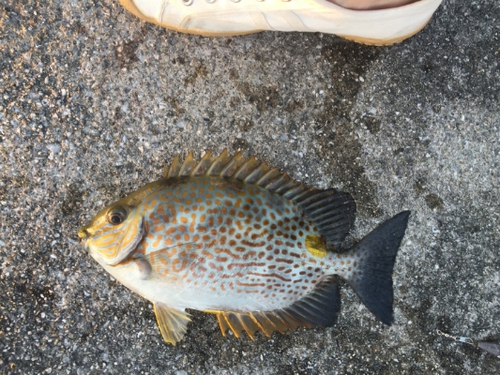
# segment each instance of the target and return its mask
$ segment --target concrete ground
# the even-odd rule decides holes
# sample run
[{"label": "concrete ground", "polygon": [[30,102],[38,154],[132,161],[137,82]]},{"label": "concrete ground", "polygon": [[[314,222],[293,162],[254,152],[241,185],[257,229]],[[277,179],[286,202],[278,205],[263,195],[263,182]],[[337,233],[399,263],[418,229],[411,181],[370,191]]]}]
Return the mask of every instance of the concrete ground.
[{"label": "concrete ground", "polygon": [[[376,47],[355,44],[331,35],[269,32],[241,37],[215,39],[180,34],[138,21],[113,0],[0,1],[0,374],[499,374],[500,360],[488,353],[438,335],[436,331],[496,342],[500,342],[500,97],[500,3],[495,0],[445,0],[428,26],[416,36],[396,46]],[[402,210],[412,210],[411,220],[395,266],[395,323],[389,328],[376,321],[348,286],[342,288],[343,311],[336,327],[325,329],[301,329],[268,339],[258,333],[256,340],[221,336],[214,316],[195,312],[184,341],[175,347],[163,344],[150,304],[108,276],[80,246],[76,230],[105,205],[160,177],[164,164],[180,153],[224,150],[257,156],[303,182],[322,188],[335,187],[350,192],[357,200],[358,214],[352,239],[358,239],[388,217]]]}]

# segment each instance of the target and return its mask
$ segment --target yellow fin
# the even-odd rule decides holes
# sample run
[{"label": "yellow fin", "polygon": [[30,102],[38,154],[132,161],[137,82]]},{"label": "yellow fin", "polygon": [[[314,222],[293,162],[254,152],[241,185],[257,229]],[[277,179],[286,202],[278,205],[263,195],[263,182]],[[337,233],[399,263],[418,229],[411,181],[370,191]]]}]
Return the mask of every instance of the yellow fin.
[{"label": "yellow fin", "polygon": [[179,176],[189,176],[195,167],[197,163],[194,160],[192,151],[190,151],[184,161],[178,173]]},{"label": "yellow fin", "polygon": [[316,235],[307,235],[306,238],[306,247],[307,249],[314,257],[321,258],[325,257],[327,253],[327,249],[326,244],[322,238],[320,236]]},{"label": "yellow fin", "polygon": [[182,339],[187,330],[187,325],[191,320],[188,313],[179,310],[173,309],[161,303],[154,303],[154,310],[158,326],[165,342],[169,343],[175,346],[177,342]]},{"label": "yellow fin", "polygon": [[165,171],[165,177],[170,178],[178,176],[179,172],[181,168],[181,165],[179,161],[179,157],[180,156],[176,155],[173,160],[167,172],[166,168]]},{"label": "yellow fin", "polygon": [[285,311],[278,312],[268,311],[244,312],[222,311],[214,311],[210,310],[205,312],[216,314],[222,335],[226,337],[226,332],[229,328],[238,339],[244,330],[253,341],[254,339],[254,332],[261,331],[269,338],[274,330],[283,334],[287,329],[293,330],[299,326],[309,326],[306,324],[297,322]]},{"label": "yellow fin", "polygon": [[214,160],[210,150],[205,153],[205,154],[202,159],[201,159],[193,170],[191,174],[194,176],[198,175],[202,175],[206,174],[206,173],[212,164]]},{"label": "yellow fin", "polygon": [[254,332],[261,331],[269,338],[274,330],[283,333],[288,329],[293,330],[299,327],[303,327],[310,328],[315,326],[326,327],[333,326],[340,310],[340,295],[338,285],[338,280],[336,276],[330,276],[319,283],[311,293],[287,307],[270,311],[237,312],[233,311],[205,310],[205,312],[211,313],[217,315],[218,322],[223,336],[226,336],[226,332],[229,328],[237,338],[240,337],[242,331],[245,331],[252,340],[254,340]]}]

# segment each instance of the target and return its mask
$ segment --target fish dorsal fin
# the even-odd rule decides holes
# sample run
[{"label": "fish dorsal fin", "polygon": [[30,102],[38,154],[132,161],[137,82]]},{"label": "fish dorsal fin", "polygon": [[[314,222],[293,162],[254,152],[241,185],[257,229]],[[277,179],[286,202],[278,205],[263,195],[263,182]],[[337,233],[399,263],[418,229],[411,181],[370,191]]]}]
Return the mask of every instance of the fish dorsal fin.
[{"label": "fish dorsal fin", "polygon": [[177,177],[181,168],[181,164],[180,164],[178,155],[176,155],[173,160],[168,170],[165,174],[166,179],[167,178]]},{"label": "fish dorsal fin", "polygon": [[244,181],[247,177],[255,168],[261,164],[255,156],[252,156],[241,165],[238,170],[234,173],[233,177],[239,180]]},{"label": "fish dorsal fin", "polygon": [[316,326],[325,327],[329,327],[335,324],[340,308],[340,297],[337,277],[331,276],[326,279],[322,282],[307,296],[288,307],[281,309],[270,311],[236,312],[234,311],[208,311],[217,315],[218,321],[222,333],[225,337],[227,330],[231,330],[237,338],[244,330],[253,341],[255,331],[261,331],[269,338],[274,330],[283,333],[288,329],[293,330],[299,327],[303,327],[310,328]]},{"label": "fish dorsal fin", "polygon": [[212,164],[214,160],[211,151],[207,151],[200,161],[192,171],[192,175],[205,175]]},{"label": "fish dorsal fin", "polygon": [[312,191],[308,194],[301,194],[305,199],[299,199],[298,203],[304,211],[310,218],[326,242],[329,250],[338,250],[341,244],[353,226],[355,219],[356,206],[352,196],[348,193],[337,191],[333,189],[322,191]]},{"label": "fish dorsal fin", "polygon": [[234,157],[229,160],[229,161],[220,172],[219,174],[223,177],[233,177],[235,173],[239,168],[245,161],[245,159],[239,151]]},{"label": "fish dorsal fin", "polygon": [[187,156],[182,165],[178,173],[179,176],[189,176],[197,165],[193,157],[192,151],[190,151]]},{"label": "fish dorsal fin", "polygon": [[228,163],[230,160],[230,158],[228,154],[226,149],[224,149],[222,153],[217,157],[210,167],[207,172],[207,175],[218,175],[221,171]]},{"label": "fish dorsal fin", "polygon": [[256,167],[251,171],[249,171],[249,173],[243,181],[247,183],[254,184],[256,184],[258,180],[268,172],[271,168],[264,162],[262,162]]},{"label": "fish dorsal fin", "polygon": [[276,168],[271,168],[266,162],[259,162],[254,156],[246,160],[240,152],[231,158],[226,149],[215,158],[209,150],[197,164],[194,160],[191,151],[181,165],[176,155],[166,175],[167,178],[180,176],[197,175],[218,176],[228,178],[233,178],[249,184],[253,184],[259,186],[295,202],[307,213],[327,243],[330,250],[339,248],[341,244],[353,226],[356,207],[353,198],[347,193],[339,192],[333,189],[323,191],[312,187],[308,187],[291,179],[286,173],[282,173]]},{"label": "fish dorsal fin", "polygon": [[157,302],[154,305],[154,310],[158,326],[165,342],[175,345],[182,339],[187,330],[187,325],[191,320],[186,312],[171,308],[161,303]]}]

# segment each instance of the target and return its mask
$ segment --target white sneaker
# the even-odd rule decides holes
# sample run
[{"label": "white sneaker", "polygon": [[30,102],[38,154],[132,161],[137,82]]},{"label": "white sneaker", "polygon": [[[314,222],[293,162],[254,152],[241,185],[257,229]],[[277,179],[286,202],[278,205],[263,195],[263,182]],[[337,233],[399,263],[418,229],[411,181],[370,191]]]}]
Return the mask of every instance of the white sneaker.
[{"label": "white sneaker", "polygon": [[207,36],[230,36],[248,34],[267,30],[284,31],[317,32],[335,34],[364,44],[387,45],[399,42],[415,34],[424,27],[443,0],[422,0],[406,5],[393,8],[377,10],[348,10],[325,0],[119,0],[126,9],[143,20],[177,31]]}]

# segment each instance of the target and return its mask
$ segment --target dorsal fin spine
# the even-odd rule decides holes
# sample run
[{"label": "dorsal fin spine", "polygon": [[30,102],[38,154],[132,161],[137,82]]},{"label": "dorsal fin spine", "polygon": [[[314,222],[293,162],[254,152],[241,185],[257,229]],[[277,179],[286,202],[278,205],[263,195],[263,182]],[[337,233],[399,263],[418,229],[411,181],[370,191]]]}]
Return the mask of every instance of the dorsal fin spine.
[{"label": "dorsal fin spine", "polygon": [[223,177],[232,177],[238,169],[243,162],[244,164],[244,158],[242,157],[241,152],[238,152],[229,162],[219,174]]},{"label": "dorsal fin spine", "polygon": [[288,191],[283,193],[284,197],[288,199],[296,201],[295,200],[295,199],[299,194],[305,190],[306,190],[305,186],[299,183],[298,184],[298,185],[292,188]]},{"label": "dorsal fin spine", "polygon": [[235,327],[230,320],[228,315],[225,313],[223,313],[223,316],[228,326],[236,337],[239,338],[239,333]]},{"label": "dorsal fin spine", "polygon": [[210,150],[205,153],[205,154],[199,162],[195,167],[192,172],[191,175],[204,175],[207,171],[203,169],[208,168],[208,166],[212,164],[212,157],[211,152]]},{"label": "dorsal fin spine", "polygon": [[316,193],[318,191],[317,189],[308,187],[308,188],[305,189],[304,192],[299,193],[293,200],[298,203],[302,204],[303,201],[306,200]]},{"label": "dorsal fin spine", "polygon": [[[276,193],[284,195],[287,191],[289,191],[297,185],[297,182],[296,182],[291,179],[290,181],[276,189]],[[288,197],[285,198],[289,199]]]},{"label": "dorsal fin spine", "polygon": [[229,161],[229,159],[228,154],[226,149],[224,149],[222,153],[217,157],[208,170],[206,174],[209,175],[217,175],[219,174],[221,169],[226,166]]},{"label": "dorsal fin spine", "polygon": [[178,175],[178,171],[180,170],[181,165],[179,162],[179,156],[177,155],[176,154],[172,162],[168,171],[167,178],[175,177]]},{"label": "dorsal fin spine", "polygon": [[254,170],[254,171],[249,174],[245,179],[244,182],[249,183],[253,183],[261,177],[261,175],[266,173],[270,168],[265,162],[263,162],[257,166]]},{"label": "dorsal fin spine", "polygon": [[178,174],[180,176],[189,176],[194,168],[195,166],[192,150],[188,154],[181,167]]},{"label": "dorsal fin spine", "polygon": [[259,165],[259,163],[256,157],[254,155],[242,164],[234,174],[233,177],[241,181],[244,181],[253,170],[254,169]]},{"label": "dorsal fin spine", "polygon": [[286,178],[289,177],[285,174],[278,174],[277,178],[268,183],[265,187],[267,189],[274,192],[281,186],[287,182]]},{"label": "dorsal fin spine", "polygon": [[275,178],[276,174],[279,174],[279,172],[277,168],[272,168],[256,181],[255,184],[260,186],[264,187],[268,184],[268,180],[271,180]]}]

